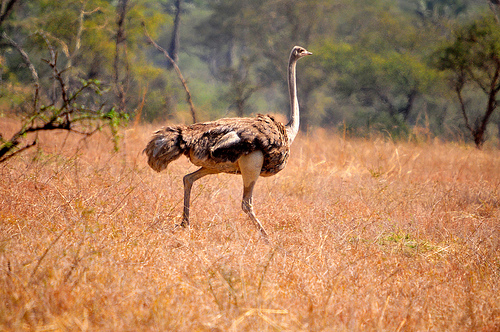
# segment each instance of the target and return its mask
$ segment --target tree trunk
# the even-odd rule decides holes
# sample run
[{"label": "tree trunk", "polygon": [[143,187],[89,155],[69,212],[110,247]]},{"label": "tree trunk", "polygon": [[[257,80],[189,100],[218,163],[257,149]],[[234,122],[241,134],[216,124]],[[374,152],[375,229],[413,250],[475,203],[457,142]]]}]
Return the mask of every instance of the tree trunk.
[{"label": "tree trunk", "polygon": [[[120,112],[124,111],[126,107],[126,98],[128,87],[128,83],[129,67],[127,57],[126,37],[124,24],[127,10],[128,0],[120,0],[117,6],[117,26],[114,66],[114,74],[115,86]],[[125,68],[125,73],[123,78],[120,77],[120,69],[123,64]]]},{"label": "tree trunk", "polygon": [[413,104],[417,95],[418,94],[416,90],[411,90],[408,95],[407,97],[407,101],[406,105],[399,110],[399,113],[403,114],[404,121],[407,122],[413,106]]},{"label": "tree trunk", "polygon": [[0,16],[0,26],[2,25],[4,21],[5,21],[12,11],[14,7],[15,3],[19,0],[10,0],[6,2],[2,2],[2,6]]},{"label": "tree trunk", "polygon": [[496,66],[494,75],[491,82],[488,97],[488,101],[486,111],[480,123],[476,125],[473,134],[475,144],[478,149],[480,149],[485,141],[485,135],[488,123],[494,110],[495,110],[497,105],[496,96],[500,88],[498,83],[500,76],[500,61],[498,61]]},{"label": "tree trunk", "polygon": [[[172,34],[170,45],[168,51],[169,56],[171,57],[173,61],[177,63],[178,62],[179,40],[180,17],[181,15],[181,4],[182,0],[176,0],[175,2],[176,12]],[[169,63],[168,61],[167,68],[172,70],[173,66],[170,62]]]}]

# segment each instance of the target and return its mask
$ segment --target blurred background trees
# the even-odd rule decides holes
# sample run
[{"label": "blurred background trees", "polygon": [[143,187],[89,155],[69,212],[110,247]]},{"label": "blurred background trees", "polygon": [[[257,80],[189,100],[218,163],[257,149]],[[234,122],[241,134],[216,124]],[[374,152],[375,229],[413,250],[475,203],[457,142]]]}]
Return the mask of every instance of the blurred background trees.
[{"label": "blurred background trees", "polygon": [[[99,103],[104,103],[122,113],[148,121],[190,122],[189,106],[185,102],[183,89],[165,57],[147,43],[141,23],[145,24],[152,37],[175,58],[190,88],[200,120],[209,120],[224,116],[247,116],[258,113],[288,114],[286,63],[291,46],[302,44],[315,54],[298,69],[299,98],[302,112],[302,130],[311,130],[316,127],[341,128],[354,135],[367,135],[380,131],[395,137],[407,137],[417,132],[445,138],[470,140],[480,146],[486,141],[498,140],[500,117],[497,109],[499,46],[498,3],[490,0],[362,0],[354,2],[345,0],[251,0],[247,1],[231,0],[68,0],[63,3],[52,0],[2,0],[0,11],[0,31],[26,51],[39,74],[39,84],[45,88],[40,98],[43,104],[56,103],[59,96],[49,67],[43,61],[49,58],[46,44],[41,37],[43,33],[57,51],[59,64],[68,92],[79,87],[82,81],[96,80],[100,81]],[[21,55],[2,37],[0,44],[0,115],[28,115],[33,103],[32,75]],[[88,94],[89,102],[97,102],[95,95]]]},{"label": "blurred background trees", "polygon": [[477,147],[481,147],[484,142],[487,128],[497,106],[497,95],[500,90],[500,32],[497,21],[490,17],[487,17],[473,22],[461,28],[449,44],[445,44],[436,51],[437,61],[436,66],[440,69],[449,71],[450,84],[455,92],[460,105],[465,126],[470,133]]}]

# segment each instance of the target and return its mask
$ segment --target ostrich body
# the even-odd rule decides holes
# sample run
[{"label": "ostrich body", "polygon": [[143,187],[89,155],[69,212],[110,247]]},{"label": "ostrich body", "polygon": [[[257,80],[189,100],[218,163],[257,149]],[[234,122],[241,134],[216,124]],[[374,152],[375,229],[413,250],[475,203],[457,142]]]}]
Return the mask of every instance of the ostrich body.
[{"label": "ostrich body", "polygon": [[282,170],[286,165],[289,156],[290,146],[299,130],[299,109],[296,86],[296,64],[297,60],[312,53],[301,47],[295,45],[290,55],[288,67],[288,79],[290,98],[290,120],[286,126],[269,115],[258,115],[252,118],[226,118],[215,121],[195,124],[187,126],[183,125],[169,126],[157,131],[144,150],[148,158],[148,164],[155,170],[159,172],[167,168],[169,163],[184,154],[195,165],[201,167],[196,171],[184,176],[184,201],[183,220],[180,226],[189,226],[190,195],[192,186],[195,181],[207,175],[221,173],[241,174],[243,179],[243,190],[242,209],[247,214],[257,227],[263,237],[267,239],[267,233],[262,225],[255,215],[252,203],[253,188],[259,176],[271,176]]}]

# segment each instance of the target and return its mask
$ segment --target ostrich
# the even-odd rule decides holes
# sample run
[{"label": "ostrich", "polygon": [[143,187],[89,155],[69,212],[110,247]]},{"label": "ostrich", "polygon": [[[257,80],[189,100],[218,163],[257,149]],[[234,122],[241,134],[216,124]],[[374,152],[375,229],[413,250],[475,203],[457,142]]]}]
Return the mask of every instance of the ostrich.
[{"label": "ostrich", "polygon": [[252,198],[254,186],[259,176],[271,176],[282,170],[286,165],[289,155],[289,148],[299,130],[299,108],[296,85],[296,64],[297,60],[312,53],[299,46],[295,46],[291,52],[288,65],[288,84],[290,96],[290,118],[288,124],[284,125],[269,115],[258,115],[252,118],[224,118],[216,121],[186,125],[169,126],[157,131],[144,150],[147,156],[149,167],[159,172],[167,168],[170,162],[177,159],[183,154],[187,156],[192,163],[201,168],[183,177],[184,189],[184,202],[183,219],[180,226],[187,227],[189,223],[190,201],[191,189],[195,181],[207,175],[221,173],[242,174],[243,187],[242,210],[248,215],[260,232],[261,236],[267,241],[267,233],[255,214],[253,209]]}]

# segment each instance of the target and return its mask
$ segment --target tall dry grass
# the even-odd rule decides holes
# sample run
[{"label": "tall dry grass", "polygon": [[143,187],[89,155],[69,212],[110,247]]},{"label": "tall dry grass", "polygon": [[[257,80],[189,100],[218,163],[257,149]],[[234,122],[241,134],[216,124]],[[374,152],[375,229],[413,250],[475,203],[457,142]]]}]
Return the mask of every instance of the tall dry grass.
[{"label": "tall dry grass", "polygon": [[[241,179],[233,175],[218,175],[201,179],[193,188],[191,230],[173,230],[182,210],[182,176],[196,168],[183,159],[173,163],[165,173],[158,174],[149,169],[141,153],[154,127],[140,126],[124,131],[121,151],[114,153],[105,133],[86,139],[63,133],[45,133],[40,139],[40,149],[31,151],[0,166],[0,331],[275,331],[499,331],[500,322],[500,151],[494,149],[479,150],[467,145],[434,141],[422,143],[393,142],[385,139],[347,139],[323,132],[297,137],[288,167],[276,176],[258,180],[254,197],[255,210],[270,234],[271,246],[264,245],[248,218],[240,211]],[[15,125],[3,119],[0,125],[4,131]]]}]

